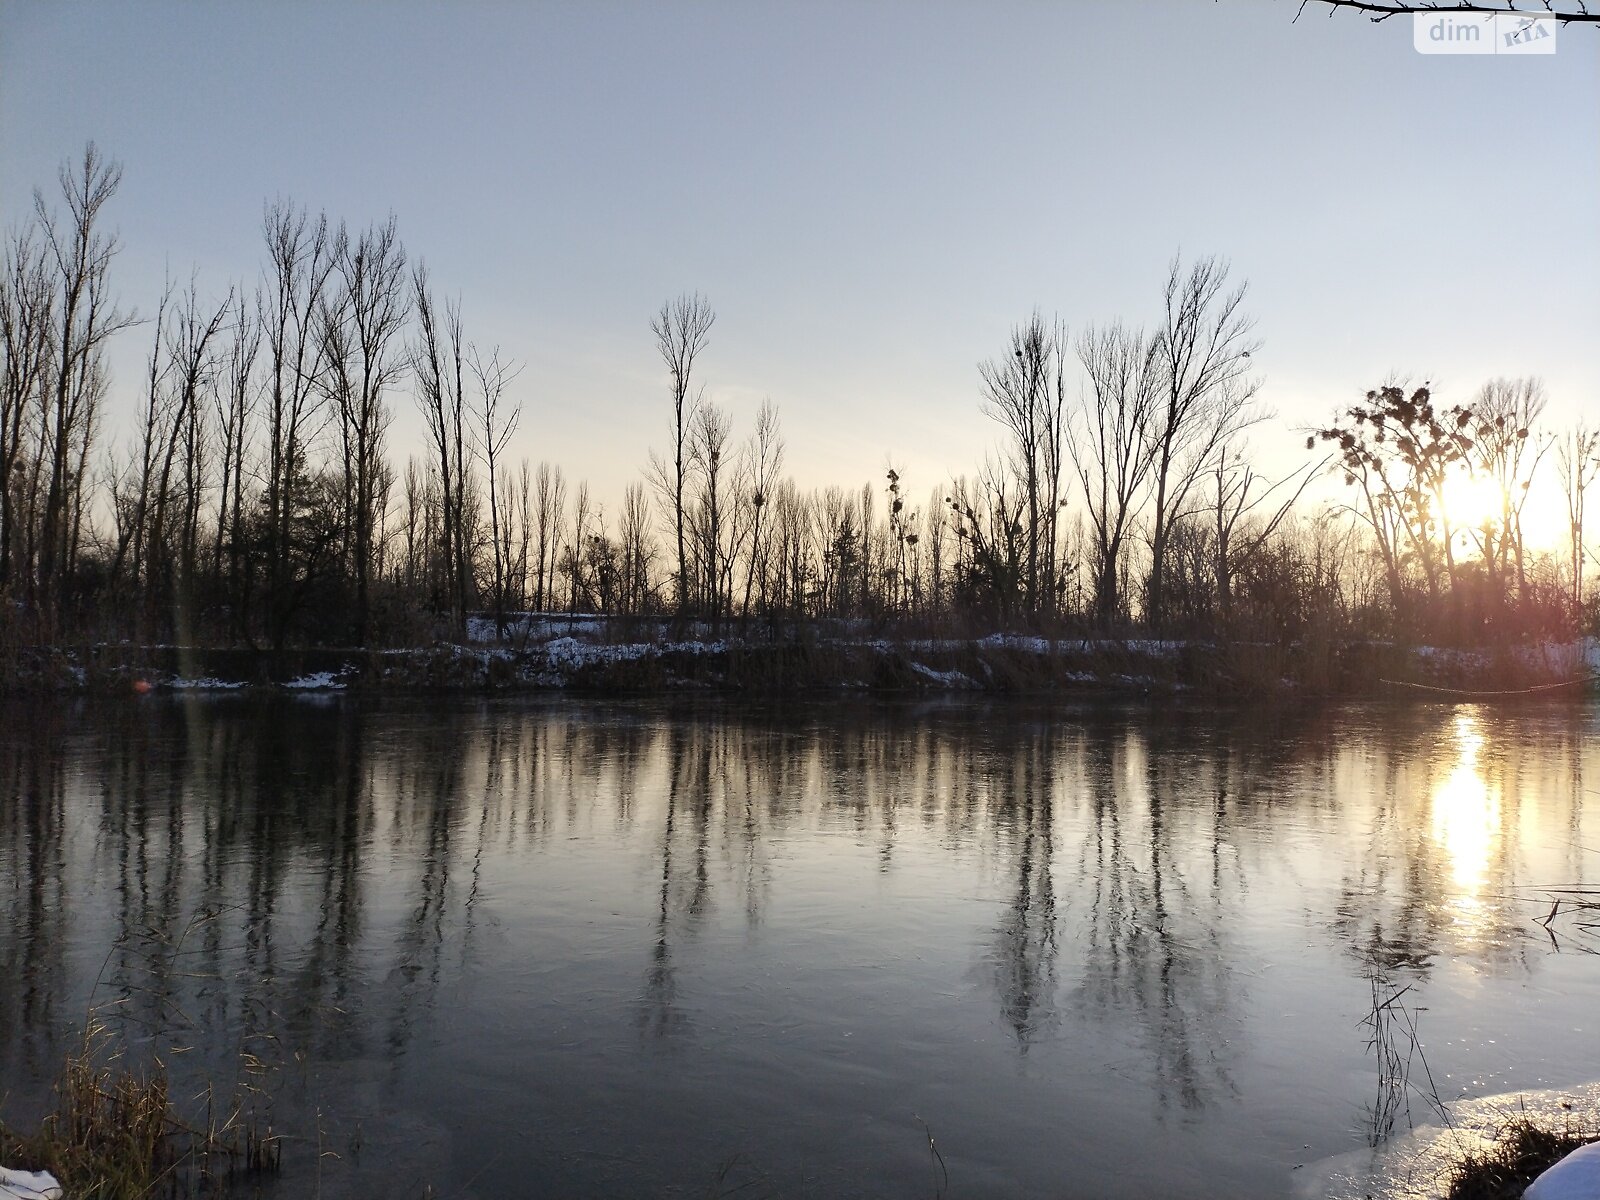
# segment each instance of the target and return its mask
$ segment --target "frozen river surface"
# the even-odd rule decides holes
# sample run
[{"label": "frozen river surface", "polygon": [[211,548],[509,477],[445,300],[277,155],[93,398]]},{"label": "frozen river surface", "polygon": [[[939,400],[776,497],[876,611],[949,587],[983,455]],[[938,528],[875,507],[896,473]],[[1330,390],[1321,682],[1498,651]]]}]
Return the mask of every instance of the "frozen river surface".
[{"label": "frozen river surface", "polygon": [[[132,701],[0,709],[0,1117],[28,1119],[92,1010],[112,1023],[133,1054],[161,1054],[188,1096],[203,1076],[225,1091],[249,1083],[288,1141],[278,1195],[472,1197],[738,1195],[917,1197],[1280,1197],[1371,1143],[1396,1145],[1442,1101],[1582,1086],[1600,1076],[1600,936],[1569,908],[1544,927],[1556,890],[1600,880],[1600,712],[1592,704],[1348,706],[1294,711],[1163,705],[1072,707],[1003,703],[660,703],[146,696]],[[1399,995],[1386,1036],[1401,1065],[1374,1050],[1373,999]]]}]

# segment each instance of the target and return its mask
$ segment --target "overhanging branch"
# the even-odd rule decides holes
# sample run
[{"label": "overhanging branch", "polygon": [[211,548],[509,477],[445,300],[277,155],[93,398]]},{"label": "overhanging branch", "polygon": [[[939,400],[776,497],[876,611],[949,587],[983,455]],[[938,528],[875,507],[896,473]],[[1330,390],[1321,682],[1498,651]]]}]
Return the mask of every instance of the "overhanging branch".
[{"label": "overhanging branch", "polygon": [[1571,0],[1560,5],[1553,0],[1525,0],[1520,8],[1514,0],[1495,5],[1464,3],[1394,3],[1383,0],[1301,0],[1295,20],[1312,4],[1326,5],[1329,17],[1338,9],[1350,9],[1366,14],[1374,22],[1381,22],[1395,16],[1428,13],[1478,13],[1536,15],[1553,16],[1563,24],[1600,24],[1600,12],[1590,12],[1587,0]]}]

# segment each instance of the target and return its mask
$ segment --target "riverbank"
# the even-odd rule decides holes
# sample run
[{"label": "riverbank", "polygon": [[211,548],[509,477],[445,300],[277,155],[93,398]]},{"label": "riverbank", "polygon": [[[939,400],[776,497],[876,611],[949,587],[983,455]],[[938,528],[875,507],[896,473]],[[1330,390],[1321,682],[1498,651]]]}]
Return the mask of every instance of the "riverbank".
[{"label": "riverbank", "polygon": [[868,637],[846,630],[803,628],[769,636],[717,636],[709,629],[621,628],[597,618],[544,618],[510,627],[497,639],[492,622],[472,621],[468,641],[405,649],[300,648],[278,654],[246,647],[139,646],[123,643],[11,651],[3,689],[11,692],[226,691],[267,688],[294,691],[548,691],[624,695],[692,689],[769,695],[853,691],[901,693],[968,692],[992,694],[1185,693],[1219,697],[1411,695],[1430,698],[1593,690],[1600,673],[1600,638],[1467,650],[1360,640],[1314,646],[1192,640],[1050,638],[1004,632],[975,637]]}]

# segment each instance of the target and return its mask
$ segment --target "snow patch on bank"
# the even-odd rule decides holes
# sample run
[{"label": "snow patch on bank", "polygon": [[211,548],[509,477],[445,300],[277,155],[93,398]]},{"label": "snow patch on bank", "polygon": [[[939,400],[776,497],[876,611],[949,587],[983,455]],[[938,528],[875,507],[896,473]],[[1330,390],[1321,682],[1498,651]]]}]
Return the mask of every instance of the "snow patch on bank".
[{"label": "snow patch on bank", "polygon": [[61,1200],[63,1190],[53,1175],[47,1172],[30,1172],[0,1167],[0,1200]]},{"label": "snow patch on bank", "polygon": [[917,662],[910,662],[910,667],[913,672],[934,683],[947,688],[972,689],[978,686],[968,675],[958,670],[939,671]]},{"label": "snow patch on bank", "polygon": [[546,643],[542,651],[547,666],[552,670],[570,671],[598,665],[635,661],[671,653],[689,655],[716,655],[726,653],[730,647],[727,641],[640,642],[612,644],[585,642],[573,637],[561,637]]},{"label": "snow patch on bank", "polygon": [[345,690],[346,684],[340,677],[344,672],[338,673],[327,671],[310,673],[285,682],[281,686],[286,689],[309,691],[330,691]]},{"label": "snow patch on bank", "polygon": [[1524,1194],[1526,1200],[1592,1200],[1600,1195],[1600,1143],[1592,1143],[1573,1151],[1537,1177]]}]

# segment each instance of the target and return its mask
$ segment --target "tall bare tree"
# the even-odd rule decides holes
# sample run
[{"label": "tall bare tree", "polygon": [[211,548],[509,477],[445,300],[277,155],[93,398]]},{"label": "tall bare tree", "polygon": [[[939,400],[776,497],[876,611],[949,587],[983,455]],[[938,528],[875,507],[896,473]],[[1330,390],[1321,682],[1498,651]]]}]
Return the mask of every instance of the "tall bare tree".
[{"label": "tall bare tree", "polygon": [[715,620],[724,615],[730,602],[732,562],[737,540],[737,511],[729,501],[728,478],[738,479],[739,467],[730,454],[731,421],[725,412],[713,404],[697,405],[689,449],[698,488],[692,522],[697,582],[693,598]]},{"label": "tall bare tree", "polygon": [[171,363],[166,351],[168,310],[172,302],[172,284],[168,280],[157,306],[146,375],[145,400],[137,450],[122,477],[120,490],[114,485],[114,504],[118,515],[120,536],[111,568],[111,578],[121,581],[125,562],[128,566],[130,581],[137,588],[145,585],[145,550],[153,481],[162,445],[169,440],[170,375]]},{"label": "tall bare tree", "polygon": [[1559,444],[1558,465],[1568,516],[1569,551],[1571,558],[1571,601],[1575,607],[1581,607],[1585,599],[1584,588],[1585,560],[1588,554],[1585,537],[1588,493],[1600,474],[1600,432],[1580,422],[1562,437]]},{"label": "tall bare tree", "polygon": [[8,235],[0,265],[0,337],[3,341],[4,361],[0,365],[0,595],[8,591],[19,546],[18,473],[30,423],[42,417],[53,358],[56,292],[47,249],[30,229],[20,229]]},{"label": "tall bare tree", "polygon": [[376,555],[375,540],[386,490],[385,435],[393,416],[385,395],[399,379],[406,362],[400,340],[409,315],[405,252],[398,237],[395,218],[391,215],[384,224],[372,227],[352,239],[341,225],[335,239],[333,285],[324,293],[319,310],[327,371],[324,381],[337,416],[342,454],[348,563],[356,583],[355,644],[365,646],[370,638],[372,577]]},{"label": "tall bare tree", "polygon": [[743,462],[745,477],[741,490],[750,510],[747,566],[741,612],[741,616],[748,617],[754,588],[759,580],[762,600],[766,599],[766,587],[768,543],[763,540],[773,493],[782,469],[785,445],[779,425],[777,408],[768,397],[758,409],[755,426],[746,448]]},{"label": "tall bare tree", "polygon": [[[147,598],[154,604],[174,603],[175,631],[183,641],[188,619],[188,589],[192,586],[200,483],[201,423],[215,395],[218,365],[218,340],[234,302],[232,289],[219,305],[203,304],[192,278],[189,288],[165,322],[164,336],[170,394],[167,403],[167,423],[157,440],[162,449],[149,482],[149,528],[145,537]],[[176,507],[178,546],[170,546],[169,509]],[[175,486],[175,470],[183,484]]]},{"label": "tall bare tree", "polygon": [[1168,537],[1175,522],[1187,514],[1190,495],[1234,435],[1257,418],[1249,404],[1259,385],[1250,375],[1252,356],[1261,343],[1252,337],[1253,320],[1243,312],[1246,283],[1227,291],[1228,263],[1215,257],[1200,258],[1186,270],[1177,256],[1171,262],[1165,287],[1162,323],[1155,344],[1163,375],[1162,397],[1148,429],[1152,457],[1151,561],[1146,600],[1146,620],[1158,625],[1163,617],[1163,580]]},{"label": "tall bare tree", "polygon": [[[233,329],[225,366],[225,387],[219,392],[216,417],[220,438],[219,502],[212,571],[219,581],[225,577],[234,635],[241,634],[248,616],[243,610],[250,595],[241,578],[245,540],[244,502],[245,450],[250,438],[250,424],[260,392],[254,368],[261,346],[261,327],[242,294],[238,292],[233,317]],[[227,570],[223,570],[225,549]]]},{"label": "tall bare tree", "polygon": [[290,621],[299,602],[303,581],[296,567],[296,519],[309,494],[308,450],[322,427],[326,341],[318,327],[318,316],[336,264],[335,247],[325,216],[315,218],[289,202],[277,202],[267,207],[263,224],[268,256],[266,277],[258,293],[257,306],[266,350],[265,379],[266,421],[265,490],[268,626],[273,649],[281,653],[288,635]]},{"label": "tall bare tree", "polygon": [[489,503],[494,554],[494,608],[497,637],[503,637],[506,600],[507,555],[501,544],[501,519],[497,494],[497,464],[520,421],[521,407],[507,399],[507,391],[523,369],[502,359],[499,347],[495,347],[486,360],[475,346],[469,355],[475,387],[476,402],[474,415],[476,419],[475,447],[484,462],[489,484]]},{"label": "tall bare tree", "polygon": [[644,485],[636,481],[625,488],[618,534],[621,558],[621,582],[620,595],[623,611],[632,614],[644,613],[651,601],[651,568],[656,551],[651,538],[649,502]]},{"label": "tall bare tree", "polygon": [[1059,321],[1047,325],[1036,310],[1028,322],[1012,330],[1010,355],[979,365],[984,389],[983,412],[1002,425],[1010,436],[1009,462],[1021,485],[1021,499],[1027,511],[1025,585],[1027,607],[1034,613],[1054,605],[1063,444],[1065,431],[1065,359],[1068,344],[1066,330]]},{"label": "tall bare tree", "polygon": [[428,430],[432,457],[441,487],[441,536],[447,597],[452,628],[459,634],[464,631],[471,579],[467,525],[468,487],[466,397],[464,373],[465,351],[458,305],[446,303],[442,319],[435,305],[426,268],[419,262],[412,275],[419,331],[410,355],[418,402]]},{"label": "tall bare tree", "polygon": [[1483,384],[1470,406],[1476,437],[1468,458],[1474,471],[1494,483],[1500,504],[1496,521],[1474,531],[1498,594],[1504,595],[1513,561],[1519,595],[1526,587],[1526,558],[1522,519],[1536,469],[1553,442],[1534,427],[1548,400],[1541,381],[1534,378],[1511,379],[1499,378]]},{"label": "tall bare tree", "polygon": [[1134,530],[1152,468],[1154,443],[1149,431],[1161,401],[1161,368],[1157,344],[1143,333],[1117,324],[1087,330],[1078,338],[1077,351],[1091,385],[1071,432],[1068,450],[1093,534],[1094,612],[1099,623],[1107,625],[1119,616],[1126,601],[1121,588],[1127,547]]},{"label": "tall bare tree", "polygon": [[101,213],[120,185],[122,169],[117,162],[105,160],[91,141],[76,164],[62,166],[58,178],[67,213],[64,218],[49,206],[42,191],[34,190],[35,214],[54,271],[49,401],[42,407],[40,427],[41,463],[46,482],[43,509],[38,523],[36,572],[44,608],[59,620],[59,577],[68,566],[79,534],[85,476],[97,411],[106,387],[104,356],[107,339],[133,322],[133,315],[120,312],[108,292],[110,264],[118,248],[117,238],[100,230]]},{"label": "tall bare tree", "polygon": [[707,344],[715,315],[707,300],[696,291],[664,304],[651,323],[659,354],[667,368],[672,395],[673,415],[673,448],[671,464],[661,462],[652,454],[652,480],[672,508],[677,551],[676,600],[680,615],[687,609],[688,591],[686,532],[686,500],[691,432],[700,396],[691,392],[694,363]]},{"label": "tall bare tree", "polygon": [[587,481],[579,481],[574,496],[572,531],[563,553],[563,567],[567,574],[569,586],[567,610],[572,614],[585,609],[588,592],[585,571],[585,551],[590,532],[590,521],[595,514],[591,507],[590,494]]},{"label": "tall bare tree", "polygon": [[566,483],[561,466],[540,462],[536,476],[536,497],[537,557],[535,606],[540,612],[554,606],[555,576],[562,527],[565,519]]}]

